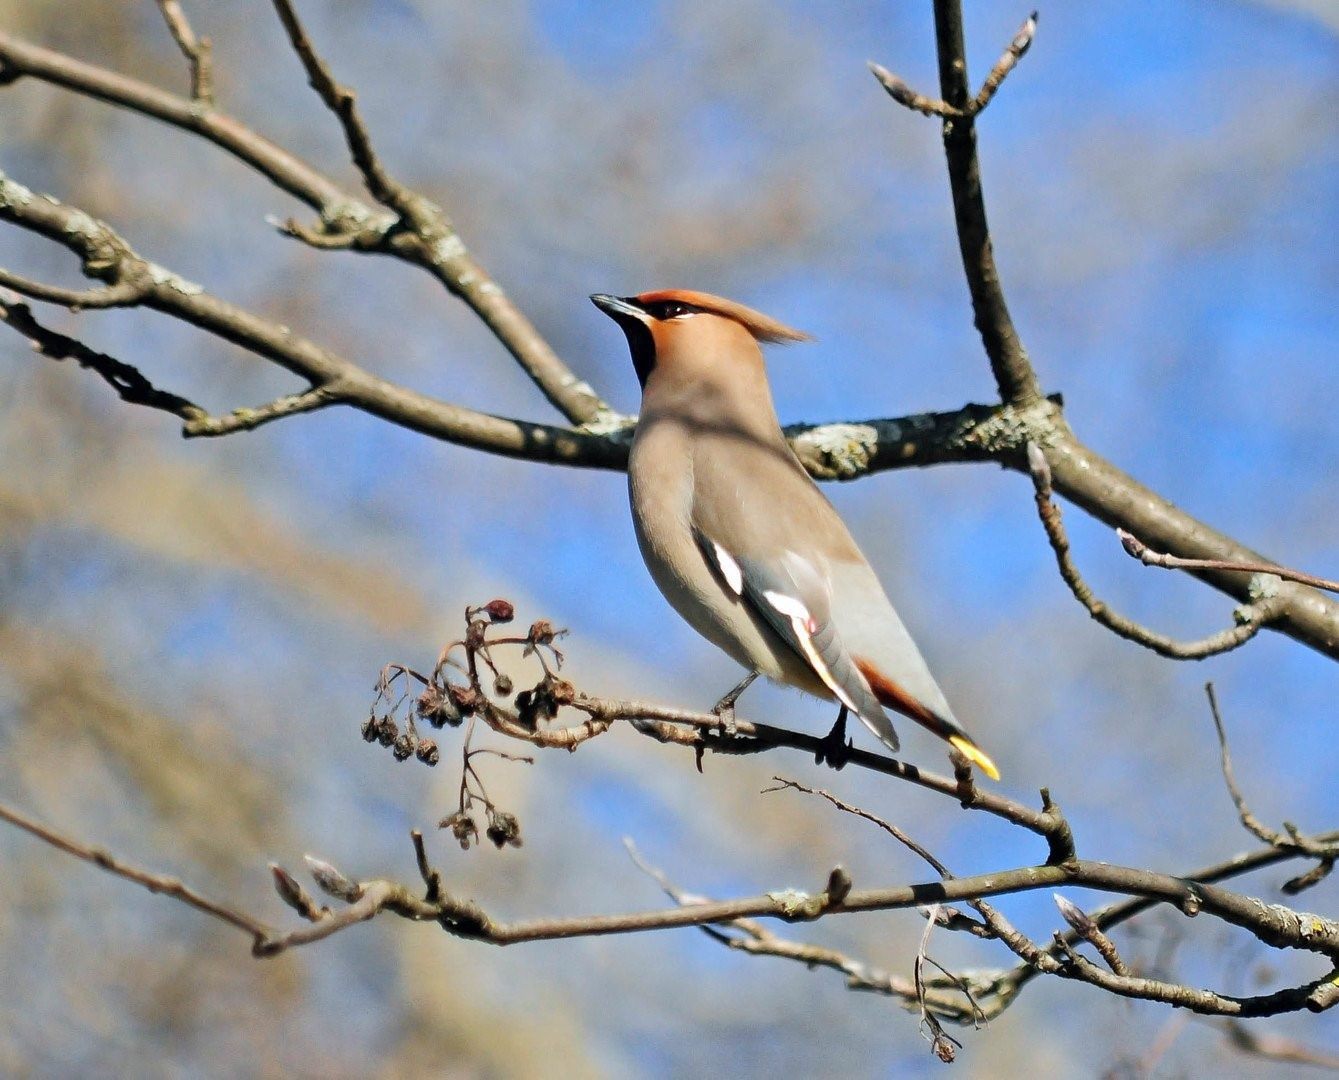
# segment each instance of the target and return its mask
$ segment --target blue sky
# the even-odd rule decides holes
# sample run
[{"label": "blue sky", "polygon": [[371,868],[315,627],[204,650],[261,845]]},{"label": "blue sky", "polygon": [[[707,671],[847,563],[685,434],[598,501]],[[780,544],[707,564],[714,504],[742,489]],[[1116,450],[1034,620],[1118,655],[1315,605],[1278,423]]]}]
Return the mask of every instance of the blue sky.
[{"label": "blue sky", "polygon": [[[768,356],[782,420],[865,419],[990,400],[993,390],[961,279],[936,125],[893,106],[863,68],[873,58],[928,91],[934,84],[931,26],[919,7],[614,2],[443,4],[404,1],[309,7],[311,30],[364,105],[386,162],[442,201],[471,245],[577,371],[620,408],[636,409],[636,385],[621,335],[584,298],[677,284],[728,293],[816,334],[818,342]],[[318,752],[286,771],[294,845],[377,872],[406,869],[403,830],[448,810],[454,776],[391,766],[355,738],[377,668],[392,657],[427,665],[467,604],[501,592],[573,630],[569,653],[585,687],[704,706],[735,680],[735,668],[678,622],[645,576],[630,532],[622,476],[529,466],[438,444],[346,410],[294,419],[233,440],[181,444],[169,419],[126,410],[75,370],[41,375],[76,401],[51,419],[50,444],[76,462],[70,506],[12,545],[14,610],[51,634],[96,631],[111,677],[162,706],[194,686],[258,762],[293,735]],[[984,182],[1005,289],[1046,390],[1062,392],[1078,435],[1140,479],[1249,544],[1319,574],[1339,568],[1336,498],[1336,36],[1326,25],[1279,4],[1072,4],[1042,12],[1037,42],[980,121]],[[1219,779],[1201,684],[1218,682],[1243,780],[1264,819],[1333,822],[1333,664],[1270,633],[1232,656],[1176,667],[1100,630],[1062,590],[1024,479],[988,466],[950,466],[829,487],[956,703],[1004,767],[1004,790],[1026,799],[1050,783],[1090,855],[1175,871],[1246,846]],[[23,85],[0,96],[16,118],[0,145],[6,171],[109,217],[146,255],[339,347],[383,376],[486,410],[553,420],[541,398],[474,321],[422,276],[386,261],[308,252],[265,233],[263,214],[293,212],[286,199],[179,135],[80,105],[70,119]],[[498,777],[523,810],[529,843],[521,852],[442,853],[448,869],[509,916],[591,908],[640,908],[660,901],[621,853],[626,832],[686,887],[725,895],[821,881],[835,859],[859,867],[864,883],[923,878],[924,871],[846,823],[754,791],[778,767],[890,814],[964,874],[1036,858],[1032,842],[868,777],[813,772],[801,758],[693,773],[689,761],[630,739]],[[330,947],[331,965],[373,973],[348,1003],[401,1023],[413,1010],[408,949],[468,966],[502,1003],[508,978],[534,1003],[562,991],[600,1003],[579,1030],[606,1072],[742,1074],[789,1063],[859,1076],[934,1072],[913,1020],[822,975],[728,954],[693,934],[480,953],[392,925]],[[1040,985],[991,1030],[968,1034],[964,1063],[979,1076],[1023,1062],[1091,1073],[1119,1056],[1119,1038],[1087,1039],[1088,1026],[1151,1038],[1164,1015]],[[258,6],[256,18],[212,26],[228,106],[343,177],[342,145]],[[91,342],[221,410],[293,389],[281,374],[160,318],[109,312],[77,321]],[[1232,602],[1204,587],[1129,561],[1110,531],[1067,510],[1077,560],[1101,596],[1159,629],[1191,638],[1229,624]],[[266,574],[240,539],[200,525],[212,491],[235,492],[256,532],[379,573],[405,602],[378,621],[363,596],[332,599],[316,567]],[[907,969],[919,922],[913,917],[831,928],[841,945]],[[970,5],[970,62],[978,80],[1027,13],[996,2]],[[292,1008],[309,1031],[357,1059],[355,1028],[330,1029],[330,972],[313,958],[316,986]],[[798,694],[751,690],[745,711],[818,731],[831,717]],[[21,445],[17,405],[35,363],[20,342],[0,340],[0,367],[17,385],[0,429]],[[1221,981],[1224,949],[1208,934],[1185,948],[1191,977]],[[121,31],[173,78],[152,9]],[[1048,896],[1006,906],[1023,927],[1044,937],[1057,921]],[[102,506],[91,479],[104,458],[119,463],[101,482],[144,502],[138,515]],[[1182,1043],[1226,1074],[1247,1068],[1204,1030]],[[967,967],[1007,963],[998,949],[945,940],[944,954]],[[15,242],[0,257],[35,271],[68,265]],[[1278,1025],[1315,1042],[1337,1038],[1330,1019]],[[52,138],[52,118],[89,126],[86,147]],[[133,793],[104,811],[128,831],[143,810]],[[940,746],[911,732],[907,754],[940,769]],[[94,38],[70,50],[115,65],[117,47]],[[35,491],[57,475],[37,461],[17,481]],[[84,429],[79,409],[104,426],[109,451]],[[196,478],[168,495],[163,476]]]}]

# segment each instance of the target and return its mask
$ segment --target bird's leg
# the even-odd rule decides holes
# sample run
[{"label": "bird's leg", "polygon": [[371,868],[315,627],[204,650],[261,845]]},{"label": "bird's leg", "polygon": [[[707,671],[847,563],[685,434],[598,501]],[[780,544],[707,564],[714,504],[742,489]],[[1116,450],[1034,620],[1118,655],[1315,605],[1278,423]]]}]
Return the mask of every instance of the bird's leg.
[{"label": "bird's leg", "polygon": [[848,711],[846,706],[842,705],[835,723],[827,735],[820,741],[820,745],[815,755],[815,763],[820,764],[826,763],[836,770],[842,769],[847,763],[853,743],[846,738],[846,722]]},{"label": "bird's leg", "polygon": [[735,735],[734,714],[734,706],[740,696],[758,677],[759,672],[755,670],[750,672],[736,685],[723,696],[710,711],[722,720],[722,733],[730,735]]}]

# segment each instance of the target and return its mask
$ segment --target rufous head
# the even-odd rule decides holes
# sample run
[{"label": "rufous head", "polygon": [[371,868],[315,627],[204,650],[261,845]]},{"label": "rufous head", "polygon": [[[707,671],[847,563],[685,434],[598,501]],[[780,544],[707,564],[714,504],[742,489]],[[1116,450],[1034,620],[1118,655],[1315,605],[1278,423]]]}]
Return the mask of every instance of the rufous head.
[{"label": "rufous head", "polygon": [[711,357],[718,362],[730,362],[736,355],[741,362],[757,362],[759,343],[786,343],[811,340],[810,335],[787,326],[747,306],[708,293],[679,289],[649,291],[629,298],[595,293],[590,298],[595,305],[617,322],[627,336],[637,374],[643,387],[657,365],[676,363],[676,358]]}]

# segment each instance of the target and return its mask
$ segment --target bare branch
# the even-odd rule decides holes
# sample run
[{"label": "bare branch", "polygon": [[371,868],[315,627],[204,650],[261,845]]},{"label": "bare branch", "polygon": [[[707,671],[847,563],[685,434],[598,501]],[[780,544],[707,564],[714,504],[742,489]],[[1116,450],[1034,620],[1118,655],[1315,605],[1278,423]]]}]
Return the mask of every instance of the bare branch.
[{"label": "bare branch", "polygon": [[[969,99],[961,0],[934,0],[941,101],[937,103],[914,93],[883,69],[874,70],[890,94],[905,105],[943,117],[943,136],[961,256],[972,300],[975,324],[981,336],[1002,400],[1024,406],[1041,402],[1040,384],[1012,322],[993,257],[976,148],[973,101],[985,101],[1030,43],[1036,14],[1024,26],[975,99]],[[1185,556],[1223,562],[1269,562],[1253,551],[1190,517],[1169,501],[1151,491],[1079,442],[1056,409],[1047,423],[1021,441],[1034,441],[1050,452],[1056,490],[1089,513],[1113,527],[1123,527],[1153,543],[1183,552]],[[1295,585],[1284,585],[1270,608],[1274,627],[1334,659],[1339,659],[1339,604]],[[1258,599],[1239,575],[1207,566],[1197,576],[1248,605]],[[1193,644],[1191,652],[1214,651],[1250,634],[1243,628]],[[1001,456],[1007,466],[1025,470],[1029,463],[1021,453]],[[1178,644],[1162,638],[1162,645]]]},{"label": "bare branch", "polygon": [[1325,843],[1304,835],[1295,826],[1285,823],[1286,833],[1271,829],[1264,825],[1249,807],[1236,781],[1226,734],[1213,684],[1209,682],[1204,685],[1219,744],[1222,774],[1242,825],[1252,835],[1268,844],[1318,860],[1318,865],[1306,873],[1290,880],[1282,886],[1282,891],[1290,895],[1295,895],[1324,879],[1330,873],[1339,857],[1339,844]]},{"label": "bare branch", "polygon": [[4,269],[0,267],[0,287],[6,287],[27,297],[41,301],[65,306],[74,311],[86,309],[102,309],[123,306],[131,306],[140,302],[146,293],[142,283],[129,280],[120,281],[105,288],[77,290],[50,285],[32,280]]},{"label": "bare branch", "polygon": [[209,38],[196,36],[177,0],[156,0],[172,37],[188,62],[190,70],[191,96],[194,101],[206,106],[212,106],[214,102],[212,75],[212,43]]},{"label": "bare branch", "polygon": [[93,370],[129,404],[144,406],[166,412],[183,419],[188,425],[207,416],[204,410],[183,397],[157,388],[137,369],[110,356],[92,349],[78,340],[49,329],[36,321],[27,305],[8,301],[0,296],[0,320],[26,337],[35,351],[58,361],[72,358],[82,367]]},{"label": "bare branch", "polygon": [[961,6],[958,0],[935,0],[934,6],[941,101],[935,102],[909,90],[904,83],[883,68],[872,64],[872,70],[889,94],[905,106],[943,118],[942,138],[947,162],[961,257],[972,300],[975,325],[980,335],[1003,401],[1024,407],[1043,400],[1042,389],[1007,308],[992,250],[976,146],[975,117],[1030,44],[1035,28],[1035,15],[1025,23],[974,99],[969,92]]},{"label": "bare branch", "polygon": [[370,135],[360,115],[353,91],[337,82],[327,64],[317,53],[289,0],[273,0],[273,5],[293,48],[303,65],[310,84],[328,108],[340,120],[352,159],[362,176],[368,191],[376,200],[410,223],[421,214],[433,217],[433,209],[420,205],[424,201],[390,177],[373,149]]},{"label": "bare branch", "polygon": [[[250,934],[256,956],[271,956],[293,947],[318,941],[386,910],[414,921],[434,921],[453,935],[499,944],[724,923],[760,917],[803,922],[850,911],[887,910],[1022,891],[1062,882],[1101,890],[1131,892],[1213,914],[1249,930],[1266,943],[1339,956],[1339,926],[1311,915],[1300,915],[1198,882],[1080,860],[1065,866],[1031,867],[922,885],[858,891],[849,888],[849,878],[835,870],[824,893],[812,896],[790,890],[742,900],[692,903],[674,909],[613,916],[602,915],[501,924],[475,904],[450,896],[441,889],[440,875],[428,866],[420,835],[414,835],[416,856],[429,892],[421,898],[406,886],[385,880],[354,882],[322,860],[307,859],[317,881],[334,895],[353,898],[349,906],[335,910],[319,906],[282,868],[271,867],[279,894],[311,923],[287,933],[277,934],[255,919],[203,897],[174,879],[133,868],[105,851],[76,842],[2,806],[0,817],[58,848],[154,891],[165,893]],[[1063,961],[1041,951],[991,911],[1001,938],[1037,968],[1092,983],[1121,995],[1165,1001],[1217,1015],[1250,1016],[1305,1008],[1320,1012],[1339,1002],[1339,979],[1334,974],[1300,987],[1257,998],[1238,999],[1150,980],[1108,975],[1077,956],[1062,938],[1056,939]],[[800,958],[800,950],[767,941],[755,951]],[[1001,1001],[1011,1000],[1023,980],[999,979]],[[831,955],[826,966],[841,967],[841,960]]]},{"label": "bare branch", "polygon": [[1255,1031],[1239,1021],[1229,1020],[1222,1022],[1232,1046],[1243,1053],[1270,1060],[1293,1064],[1313,1066],[1339,1072],[1339,1054],[1319,1049],[1282,1036]]},{"label": "bare branch", "polygon": [[[619,720],[690,726],[696,730],[684,744],[718,754],[753,754],[777,747],[795,748],[813,756],[822,744],[820,737],[736,718],[734,736],[720,734],[721,719],[711,713],[701,713],[648,703],[596,698],[578,694],[571,706],[606,724]],[[1030,830],[1047,841],[1051,862],[1062,863],[1073,854],[1073,838],[1063,817],[1052,809],[1037,810],[992,791],[984,791],[974,786],[965,794],[958,781],[861,748],[850,749],[847,764],[899,779],[958,800],[967,808],[980,810]],[[521,728],[520,737],[533,742],[553,740],[553,744],[566,746],[593,736],[584,734],[584,729],[562,728],[548,730],[533,738]]]},{"label": "bare branch", "polygon": [[[313,389],[257,411],[262,421],[325,404],[343,403],[435,437],[500,454],[542,461],[579,460],[591,466],[620,467],[626,460],[626,440],[499,417],[436,400],[378,378],[338,354],[294,333],[291,329],[212,296],[199,285],[139,256],[109,225],[48,195],[38,195],[0,173],[0,220],[7,220],[67,247],[80,258],[86,275],[114,283],[133,282],[143,293],[138,303],[189,323],[244,348],[302,377]],[[257,425],[241,421],[214,421],[214,426],[240,431]],[[202,424],[199,434],[212,433],[210,424]]]},{"label": "bare branch", "polygon": [[1156,979],[1111,973],[1066,946],[1066,960],[1056,974],[1081,981],[1122,997],[1158,1002],[1184,1008],[1199,1014],[1250,1018],[1300,1011],[1323,1012],[1339,1003],[1339,971],[1296,987],[1291,987],[1266,995],[1236,997]]},{"label": "bare branch", "polygon": [[1074,596],[1096,621],[1119,636],[1134,642],[1170,659],[1197,660],[1227,652],[1246,643],[1277,615],[1279,605],[1270,596],[1236,609],[1237,625],[1197,641],[1181,642],[1154,631],[1114,611],[1103,601],[1097,598],[1080,574],[1073,560],[1060,509],[1052,499],[1052,476],[1047,460],[1037,443],[1028,443],[1028,455],[1039,517],[1055,555],[1060,575]]},{"label": "bare branch", "polygon": [[[918,989],[913,982],[889,973],[834,949],[791,940],[776,933],[757,920],[737,919],[722,926],[700,926],[708,936],[730,949],[757,956],[770,956],[799,962],[810,968],[821,967],[845,974],[847,989],[879,993],[896,998],[908,1009],[919,1005]],[[623,840],[635,865],[654,880],[674,903],[685,906],[711,902],[709,898],[685,890],[673,883],[664,872],[646,862],[629,837]],[[970,1024],[976,1015],[969,1001],[965,1005],[960,994],[955,992],[945,993],[926,987],[924,1001],[939,1017]]]},{"label": "bare branch", "polygon": [[[1214,560],[1272,562],[1235,539],[1190,516],[1166,498],[1142,484],[1080,442],[1059,419],[1052,437],[1033,440],[1044,448],[1056,492],[1092,516],[1114,528],[1123,527],[1160,548],[1179,551],[1184,556]],[[1292,582],[1277,581],[1268,590],[1274,596],[1262,598],[1254,589],[1252,579],[1232,570],[1203,569],[1188,572],[1248,606],[1264,600],[1269,628],[1284,633],[1332,659],[1339,660],[1339,601],[1320,592]],[[1020,455],[1020,469],[1027,470],[1026,455]]]},{"label": "bare branch", "polygon": [[332,384],[326,384],[299,393],[284,396],[257,407],[236,409],[226,416],[203,415],[189,419],[183,426],[183,436],[188,437],[217,437],[254,429],[275,420],[341,403],[341,394]]},{"label": "bare branch", "polygon": [[551,402],[574,424],[593,424],[599,431],[619,427],[624,420],[564,363],[472,254],[439,209],[424,197],[410,193],[420,218],[403,221],[362,201],[304,161],[216,108],[201,108],[196,101],[0,32],[0,69],[9,81],[28,76],[143,114],[208,139],[319,212],[322,232],[342,239],[332,246],[393,255],[427,270],[473,309]]},{"label": "bare branch", "polygon": [[[1110,977],[1075,952],[1071,941],[1056,934],[1054,950],[1049,952],[1016,929],[1002,914],[978,896],[965,898],[981,914],[988,928],[1033,970],[1090,983],[1121,996],[1175,1004],[1207,1015],[1255,1016],[1307,1008],[1317,1012],[1339,1002],[1339,984],[1328,978],[1261,997],[1241,999],[1158,980],[1133,977],[1112,943],[1093,919],[1059,894],[1053,894],[1059,910],[1078,936],[1094,945],[1113,971]],[[928,860],[949,884],[953,877],[942,864],[892,825],[821,790],[817,791],[792,782],[780,781],[784,786],[822,796],[839,809],[873,822]],[[1005,1008],[1019,984],[1002,978],[997,1008]],[[939,1037],[943,1030],[933,1021],[928,1025],[936,1050],[948,1049]],[[929,931],[928,926],[918,957],[916,986],[921,991],[920,965]],[[1200,910],[1200,893],[1195,891],[1193,907],[1184,910],[1190,915]]]},{"label": "bare branch", "polygon": [[987,106],[1007,76],[1030,47],[1035,36],[1038,13],[1033,11],[987,76],[977,94],[963,106],[955,106],[942,99],[932,99],[913,90],[900,78],[887,69],[873,62],[868,64],[871,71],[893,99],[905,107],[931,117],[938,117],[945,120],[970,120]]},{"label": "bare branch", "polygon": [[306,34],[290,0],[272,0],[292,46],[307,72],[309,83],[341,123],[352,159],[372,197],[395,212],[403,225],[416,239],[418,249],[427,254],[429,266],[452,292],[465,299],[509,350],[553,405],[574,423],[607,423],[621,419],[587,384],[579,382],[518,310],[502,299],[501,289],[467,253],[465,245],[440,207],[393,179],[376,154],[352,90],[338,83]]},{"label": "bare branch", "polygon": [[1130,975],[1130,969],[1120,956],[1114,944],[1091,917],[1075,904],[1059,893],[1054,893],[1053,899],[1063,918],[1082,938],[1094,947],[1113,973],[1123,976]]},{"label": "bare branch", "polygon": [[1117,534],[1126,552],[1146,565],[1174,569],[1216,570],[1269,575],[1326,591],[1339,592],[1339,581],[1320,577],[1267,562],[1249,562],[1209,559],[1185,558],[1154,551],[1125,529],[1117,529]]},{"label": "bare branch", "polygon": [[52,846],[111,873],[142,886],[152,892],[167,895],[249,934],[257,944],[268,939],[272,932],[269,927],[250,916],[206,897],[187,886],[175,877],[154,873],[128,864],[104,849],[86,845],[34,820],[7,805],[0,804],[0,818]]}]

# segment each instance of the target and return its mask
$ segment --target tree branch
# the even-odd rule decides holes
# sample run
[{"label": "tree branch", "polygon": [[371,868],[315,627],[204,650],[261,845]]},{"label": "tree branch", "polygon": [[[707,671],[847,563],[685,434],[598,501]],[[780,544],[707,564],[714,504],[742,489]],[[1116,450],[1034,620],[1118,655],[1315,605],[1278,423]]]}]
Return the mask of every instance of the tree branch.
[{"label": "tree branch", "polygon": [[993,255],[985,206],[976,144],[975,117],[1032,42],[1036,16],[1029,17],[975,98],[969,91],[961,6],[958,0],[935,0],[934,8],[941,102],[935,102],[906,88],[906,84],[879,65],[871,65],[873,72],[890,95],[902,105],[943,118],[942,135],[952,193],[960,252],[973,307],[975,326],[980,334],[1002,401],[1025,407],[1043,400],[1040,384],[1009,313]]},{"label": "tree branch", "polygon": [[1168,659],[1198,660],[1226,652],[1245,644],[1277,615],[1277,597],[1265,596],[1241,607],[1234,613],[1238,625],[1201,639],[1190,642],[1180,642],[1148,628],[1116,612],[1096,596],[1082,577],[1074,562],[1059,507],[1052,500],[1052,482],[1050,469],[1045,456],[1035,443],[1029,443],[1028,456],[1039,517],[1055,555],[1060,576],[1073,595],[1097,622],[1119,636],[1143,646]]},{"label": "tree branch", "polygon": [[27,305],[8,301],[0,296],[0,320],[27,338],[35,351],[57,361],[73,359],[82,367],[92,370],[113,388],[123,401],[167,412],[184,420],[188,425],[206,417],[205,411],[187,399],[156,387],[137,369],[91,348],[75,339],[51,330],[37,322]]},{"label": "tree branch", "polygon": [[[139,291],[138,304],[178,318],[264,358],[307,380],[314,393],[298,395],[249,414],[267,420],[322,404],[346,403],[408,428],[474,448],[538,461],[578,460],[590,466],[619,467],[626,461],[626,447],[618,438],[498,417],[434,399],[380,379],[338,354],[294,333],[291,329],[212,296],[199,285],[139,256],[109,225],[48,195],[37,195],[0,172],[0,220],[8,220],[68,248],[80,258],[85,275],[109,282],[112,288],[128,287]],[[240,431],[257,425],[241,421],[214,421],[187,428],[186,434],[215,434],[218,427]]]},{"label": "tree branch", "polygon": [[1118,529],[1117,534],[1126,552],[1146,565],[1174,569],[1189,569],[1229,571],[1243,573],[1273,575],[1285,580],[1293,581],[1320,590],[1339,592],[1339,580],[1323,578],[1300,571],[1265,562],[1236,562],[1221,560],[1183,558],[1152,550],[1135,536],[1123,529]]},{"label": "tree branch", "polygon": [[212,900],[185,885],[177,878],[148,871],[130,865],[102,848],[86,845],[37,821],[6,805],[0,803],[0,818],[52,846],[115,875],[140,885],[151,892],[171,897],[249,934],[257,944],[269,938],[273,931],[263,923],[228,906]]},{"label": "tree branch", "polygon": [[1213,683],[1204,684],[1219,745],[1222,774],[1242,826],[1254,837],[1281,849],[1317,860],[1317,865],[1313,869],[1286,882],[1281,888],[1285,894],[1295,895],[1316,884],[1329,875],[1339,857],[1339,844],[1321,841],[1305,835],[1292,823],[1284,822],[1286,833],[1266,827],[1251,810],[1236,782],[1228,742]]},{"label": "tree branch", "polygon": [[170,33],[189,65],[192,100],[205,106],[212,106],[214,102],[212,75],[212,43],[209,38],[196,36],[177,0],[156,0],[159,6]]},{"label": "tree branch", "polygon": [[29,76],[145,115],[208,139],[320,213],[322,233],[354,237],[350,249],[397,256],[432,273],[447,289],[470,306],[564,416],[572,422],[614,426],[621,419],[587,384],[576,377],[469,251],[441,211],[421,196],[413,196],[424,217],[419,221],[401,220],[356,198],[313,167],[227,114],[129,77],[0,33],[0,67],[10,81]]}]

